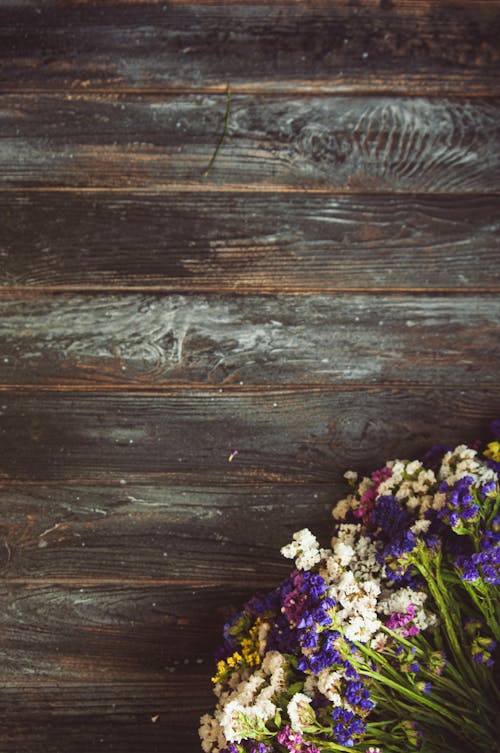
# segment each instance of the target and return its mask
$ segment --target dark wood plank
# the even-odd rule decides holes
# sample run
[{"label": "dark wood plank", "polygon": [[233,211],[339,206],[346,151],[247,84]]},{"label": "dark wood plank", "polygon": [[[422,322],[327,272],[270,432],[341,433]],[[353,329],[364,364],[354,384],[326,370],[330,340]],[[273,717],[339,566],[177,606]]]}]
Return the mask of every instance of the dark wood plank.
[{"label": "dark wood plank", "polygon": [[[39,684],[57,680],[63,683],[113,683],[118,687],[136,681],[140,686],[204,674],[209,681],[214,669],[214,651],[222,639],[222,628],[226,619],[241,607],[257,589],[250,582],[246,587],[222,586],[189,587],[168,585],[132,587],[126,584],[98,585],[2,585],[0,589],[2,604],[0,647],[3,658],[0,674],[2,686],[31,680]],[[279,583],[282,578],[277,578],[265,592]],[[291,569],[289,561],[283,578]]]},{"label": "dark wood plank", "polygon": [[0,286],[58,289],[140,288],[183,291],[289,293],[333,292],[353,290],[447,290],[473,291],[484,288],[500,289],[500,203],[497,196],[420,196],[388,194],[381,196],[331,196],[324,194],[153,193],[149,192],[14,192],[0,192]]},{"label": "dark wood plank", "polygon": [[0,187],[36,186],[105,188],[154,187],[177,191],[195,187],[199,190],[233,189],[270,191],[327,190],[351,193],[375,192],[479,193],[500,191],[500,99],[463,99],[459,100],[383,97],[321,97],[281,98],[234,96],[228,133],[212,169],[203,177],[223,129],[226,104],[224,96],[130,97],[67,94],[47,95],[4,95],[1,102],[2,136],[0,143]]},{"label": "dark wood plank", "polygon": [[[209,486],[219,483],[241,484],[271,481],[298,483],[317,481],[330,482],[350,467],[371,470],[390,456],[416,455],[435,443],[473,440],[479,432],[486,432],[490,419],[500,414],[500,396],[496,387],[460,390],[455,387],[388,388],[381,385],[362,389],[346,388],[328,391],[307,386],[302,390],[249,390],[241,394],[208,393],[146,394],[3,392],[0,402],[0,448],[2,478],[27,482],[105,479],[111,482],[151,481]],[[233,450],[240,452],[233,462],[228,461]]]},{"label": "dark wood plank", "polygon": [[498,296],[410,297],[339,296],[335,297],[216,297],[204,295],[101,295],[0,300],[0,385],[76,386],[94,389],[96,385],[118,389],[130,387],[169,388],[240,387],[240,383],[265,386],[373,384],[454,384],[458,385],[497,384],[500,355],[500,300]]},{"label": "dark wood plank", "polygon": [[[71,581],[78,585],[107,582],[163,587],[170,582],[205,583],[209,582],[246,583],[263,587],[279,581],[289,569],[289,563],[282,558],[278,550],[291,539],[294,531],[307,526],[315,527],[324,547],[329,545],[330,529],[330,511],[334,501],[346,495],[347,484],[340,476],[331,485],[301,486],[281,486],[173,487],[164,485],[88,486],[5,487],[0,490],[3,513],[0,517],[0,572],[4,582],[18,580],[34,583],[38,581]],[[268,525],[262,531],[262,517]]]},{"label": "dark wood plank", "polygon": [[450,94],[500,92],[500,70],[498,42],[500,35],[500,8],[498,2],[457,2],[437,3],[426,0],[378,2],[367,0],[353,4],[346,0],[306,2],[139,2],[72,2],[62,4],[54,0],[35,5],[15,0],[3,7],[0,19],[0,81],[3,88],[148,89],[167,91],[174,89],[220,89],[228,79],[237,91],[273,91],[384,92]]},{"label": "dark wood plank", "polygon": [[31,680],[3,685],[0,700],[2,723],[0,730],[0,745],[3,753],[88,753],[95,750],[117,753],[165,753],[199,753],[200,745],[197,731],[200,715],[213,710],[215,699],[211,691],[208,676],[169,677],[162,681],[133,682],[116,684],[100,678],[94,683],[67,683],[55,681],[39,684]]}]

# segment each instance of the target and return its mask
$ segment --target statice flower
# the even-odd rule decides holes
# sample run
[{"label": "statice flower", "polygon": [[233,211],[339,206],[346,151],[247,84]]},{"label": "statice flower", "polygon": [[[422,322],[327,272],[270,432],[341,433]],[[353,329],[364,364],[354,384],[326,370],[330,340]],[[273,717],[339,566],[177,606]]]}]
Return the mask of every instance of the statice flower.
[{"label": "statice flower", "polygon": [[334,738],[338,743],[347,747],[353,747],[355,739],[363,734],[366,728],[365,723],[351,711],[347,709],[338,708],[334,708],[332,712],[332,718],[334,721],[333,728]]},{"label": "statice flower", "polygon": [[311,706],[312,699],[303,693],[298,692],[294,694],[287,706],[287,712],[290,720],[292,731],[301,732],[307,727],[315,723],[315,713]]},{"label": "statice flower", "polygon": [[293,534],[293,539],[292,543],[282,548],[281,553],[286,557],[291,559],[295,558],[295,563],[298,570],[309,570],[321,560],[322,554],[317,540],[310,530],[306,528]]},{"label": "statice flower", "polygon": [[469,556],[459,556],[454,562],[461,572],[463,580],[468,582],[475,583],[481,580],[491,585],[496,586],[500,585],[500,548],[497,545],[486,548],[480,552],[474,553]]},{"label": "statice flower", "polygon": [[277,733],[277,741],[290,753],[322,753],[315,744],[308,744],[299,732],[294,731],[288,726],[286,726]]}]

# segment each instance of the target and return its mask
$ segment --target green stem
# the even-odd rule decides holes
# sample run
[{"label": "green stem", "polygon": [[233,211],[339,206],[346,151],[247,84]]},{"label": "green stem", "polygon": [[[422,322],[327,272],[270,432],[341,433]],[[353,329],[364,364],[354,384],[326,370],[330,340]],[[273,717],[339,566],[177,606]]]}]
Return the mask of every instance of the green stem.
[{"label": "green stem", "polygon": [[465,677],[472,685],[476,684],[477,677],[463,653],[461,645],[465,642],[459,613],[457,613],[457,601],[449,597],[449,590],[443,582],[440,571],[441,557],[439,553],[434,560],[430,560],[424,546],[421,546],[412,561],[415,566],[426,580],[430,592],[439,611],[440,617],[444,625],[447,639],[454,659]]}]

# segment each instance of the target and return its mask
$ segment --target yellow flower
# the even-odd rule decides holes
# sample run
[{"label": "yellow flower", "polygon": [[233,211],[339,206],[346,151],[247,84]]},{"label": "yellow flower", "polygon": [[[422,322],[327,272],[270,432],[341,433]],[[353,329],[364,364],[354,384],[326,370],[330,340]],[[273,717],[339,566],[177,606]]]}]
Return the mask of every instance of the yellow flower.
[{"label": "yellow flower", "polygon": [[244,664],[244,658],[239,652],[235,652],[225,660],[220,660],[217,664],[217,672],[215,676],[211,678],[212,682],[216,684],[223,681],[230,670]]},{"label": "yellow flower", "polygon": [[222,660],[217,663],[217,674],[212,678],[212,682],[216,684],[225,680],[227,675],[234,669],[241,667],[256,667],[260,665],[262,660],[259,651],[259,630],[262,622],[259,617],[248,633],[248,637],[243,638],[239,641],[241,648],[241,653],[237,651],[230,656],[226,660]]},{"label": "yellow flower", "polygon": [[496,462],[500,462],[500,441],[496,440],[491,442],[487,445],[487,449],[484,452],[484,456]]},{"label": "yellow flower", "polygon": [[259,645],[259,639],[258,639],[261,622],[260,618],[258,618],[253,626],[249,631],[249,637],[241,640],[242,654],[248,666],[259,666],[261,662],[261,658],[258,651]]}]

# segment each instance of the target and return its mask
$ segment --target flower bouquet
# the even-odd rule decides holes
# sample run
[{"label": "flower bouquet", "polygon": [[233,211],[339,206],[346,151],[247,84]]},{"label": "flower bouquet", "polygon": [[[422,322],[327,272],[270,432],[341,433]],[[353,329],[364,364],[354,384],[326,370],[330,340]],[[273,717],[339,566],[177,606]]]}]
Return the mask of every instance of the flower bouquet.
[{"label": "flower bouquet", "polygon": [[431,753],[499,751],[499,686],[494,659],[500,632],[499,586],[500,582],[500,422],[492,424],[497,439],[486,446],[435,447],[420,461],[394,460],[362,480],[349,471],[350,494],[334,507],[332,548],[322,549],[308,528],[298,532],[281,552],[296,563],[289,577],[270,593],[253,597],[225,626],[214,682],[217,704],[214,714],[201,717],[200,735],[205,753],[318,753],[353,750],[368,753],[408,753],[419,750]]}]

